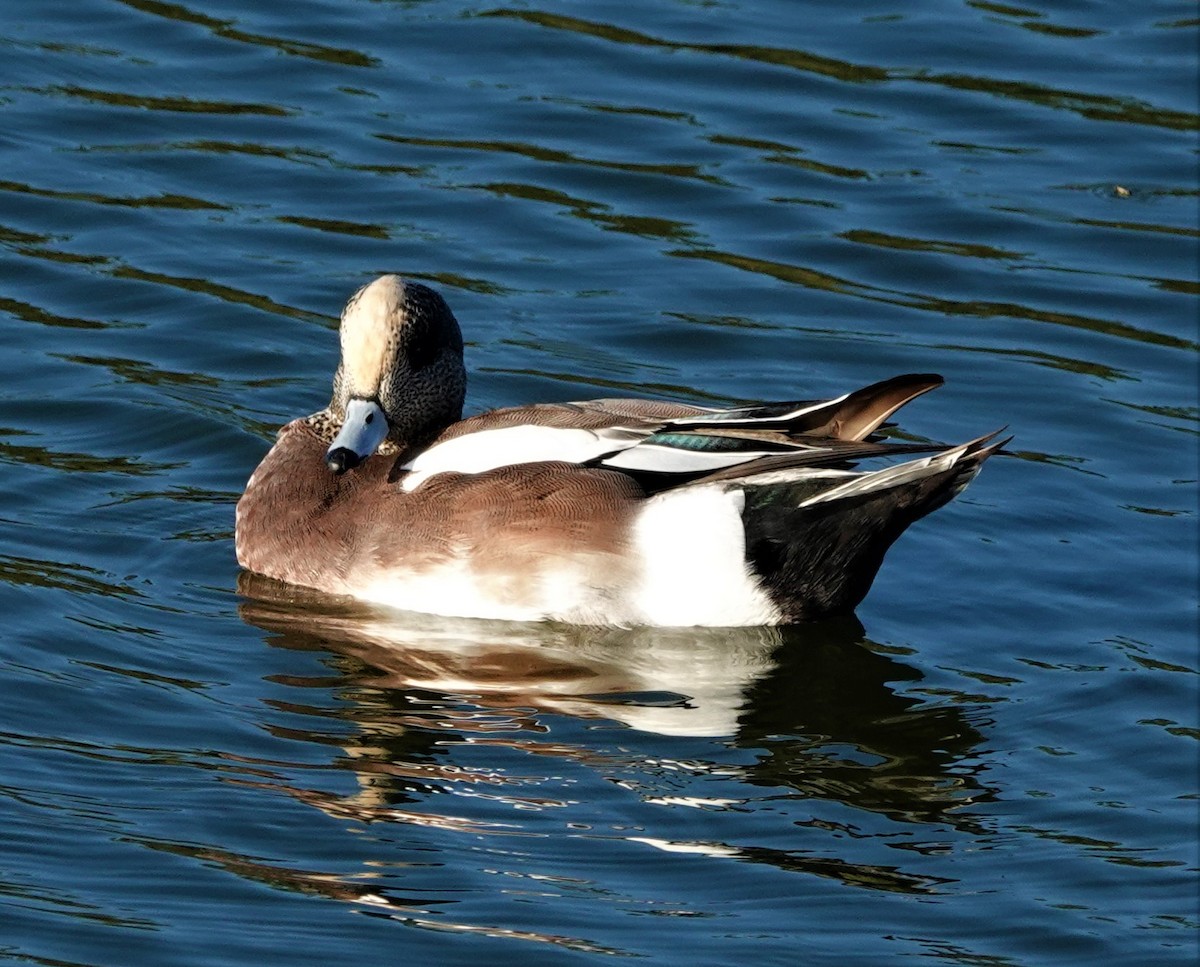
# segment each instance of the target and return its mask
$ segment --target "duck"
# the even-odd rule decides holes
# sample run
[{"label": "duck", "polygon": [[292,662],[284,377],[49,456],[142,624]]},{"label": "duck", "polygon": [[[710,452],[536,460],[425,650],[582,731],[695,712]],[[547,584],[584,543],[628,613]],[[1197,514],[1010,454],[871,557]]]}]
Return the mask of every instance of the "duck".
[{"label": "duck", "polygon": [[495,409],[463,418],[467,381],[460,324],[443,297],[428,285],[389,273],[361,287],[348,301],[339,321],[340,358],[327,408],[287,423],[247,482],[236,508],[235,551],[241,568],[280,581],[395,609],[452,617],[608,626],[739,627],[796,624],[852,613],[866,596],[890,546],[912,523],[951,501],[1005,443],[996,431],[961,444],[889,442],[876,432],[901,406],[943,384],[938,374],[896,376],[828,400],[759,403],[723,408],[635,398],[538,403]]}]

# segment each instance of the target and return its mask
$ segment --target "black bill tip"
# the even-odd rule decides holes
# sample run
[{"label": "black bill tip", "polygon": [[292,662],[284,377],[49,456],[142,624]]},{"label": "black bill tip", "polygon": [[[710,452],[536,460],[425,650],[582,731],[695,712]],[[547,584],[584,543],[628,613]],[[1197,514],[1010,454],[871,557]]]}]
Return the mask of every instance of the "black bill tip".
[{"label": "black bill tip", "polygon": [[350,449],[343,447],[338,447],[329,451],[326,458],[327,466],[336,475],[340,475],[353,468],[361,462],[360,457]]}]

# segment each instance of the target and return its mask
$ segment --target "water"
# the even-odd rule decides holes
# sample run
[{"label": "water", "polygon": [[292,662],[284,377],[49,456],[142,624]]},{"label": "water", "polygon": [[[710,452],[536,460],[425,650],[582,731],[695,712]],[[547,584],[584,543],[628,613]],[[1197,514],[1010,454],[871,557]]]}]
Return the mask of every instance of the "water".
[{"label": "water", "polygon": [[[320,0],[283,4],[8,0],[0,17],[1,605],[7,618],[0,673],[0,959],[17,963],[109,965],[600,963],[618,955],[687,963],[1192,964],[1197,953],[1197,119],[1195,6],[1185,3],[984,2],[529,4]],[[467,332],[471,407],[629,393],[718,402],[833,394],[900,371],[940,371],[948,385],[904,412],[904,433],[954,441],[1010,424],[1014,456],[992,460],[966,495],[904,536],[855,620],[787,630],[595,632],[372,614],[239,577],[232,553],[232,505],[279,423],[323,406],[335,360],[335,316],[353,288],[384,270],[437,284]]]}]

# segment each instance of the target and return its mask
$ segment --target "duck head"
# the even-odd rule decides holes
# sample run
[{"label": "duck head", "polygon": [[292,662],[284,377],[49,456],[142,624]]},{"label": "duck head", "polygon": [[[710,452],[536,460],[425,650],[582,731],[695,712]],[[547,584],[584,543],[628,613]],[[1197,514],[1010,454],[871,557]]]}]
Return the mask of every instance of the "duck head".
[{"label": "duck head", "polygon": [[325,458],[332,473],[344,474],[376,452],[397,452],[426,443],[447,426],[461,418],[466,386],[461,329],[442,296],[427,286],[385,274],[353,294],[342,314],[340,327],[341,361],[334,378],[332,398],[327,413],[336,431]]}]

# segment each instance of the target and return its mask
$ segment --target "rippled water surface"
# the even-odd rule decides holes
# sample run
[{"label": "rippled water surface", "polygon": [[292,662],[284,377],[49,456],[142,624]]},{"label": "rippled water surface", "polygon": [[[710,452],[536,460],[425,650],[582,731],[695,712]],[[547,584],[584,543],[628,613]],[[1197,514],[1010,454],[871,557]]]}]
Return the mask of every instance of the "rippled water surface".
[{"label": "rippled water surface", "polygon": [[[1195,4],[985,0],[519,3],[191,0],[6,0],[0,13],[0,608],[0,960],[49,965],[599,964],[620,956],[690,964],[1185,964],[1197,955],[1197,42]],[[781,630],[627,631],[475,623],[369,612],[239,576],[232,550],[233,504],[280,423],[323,406],[336,357],[336,314],[352,289],[384,270],[438,285],[468,336],[469,407],[630,394],[721,402],[827,396],[897,372],[942,372],[948,385],[903,413],[902,433],[953,442],[1008,424],[1017,437],[963,497],[904,536],[855,620]]]}]

